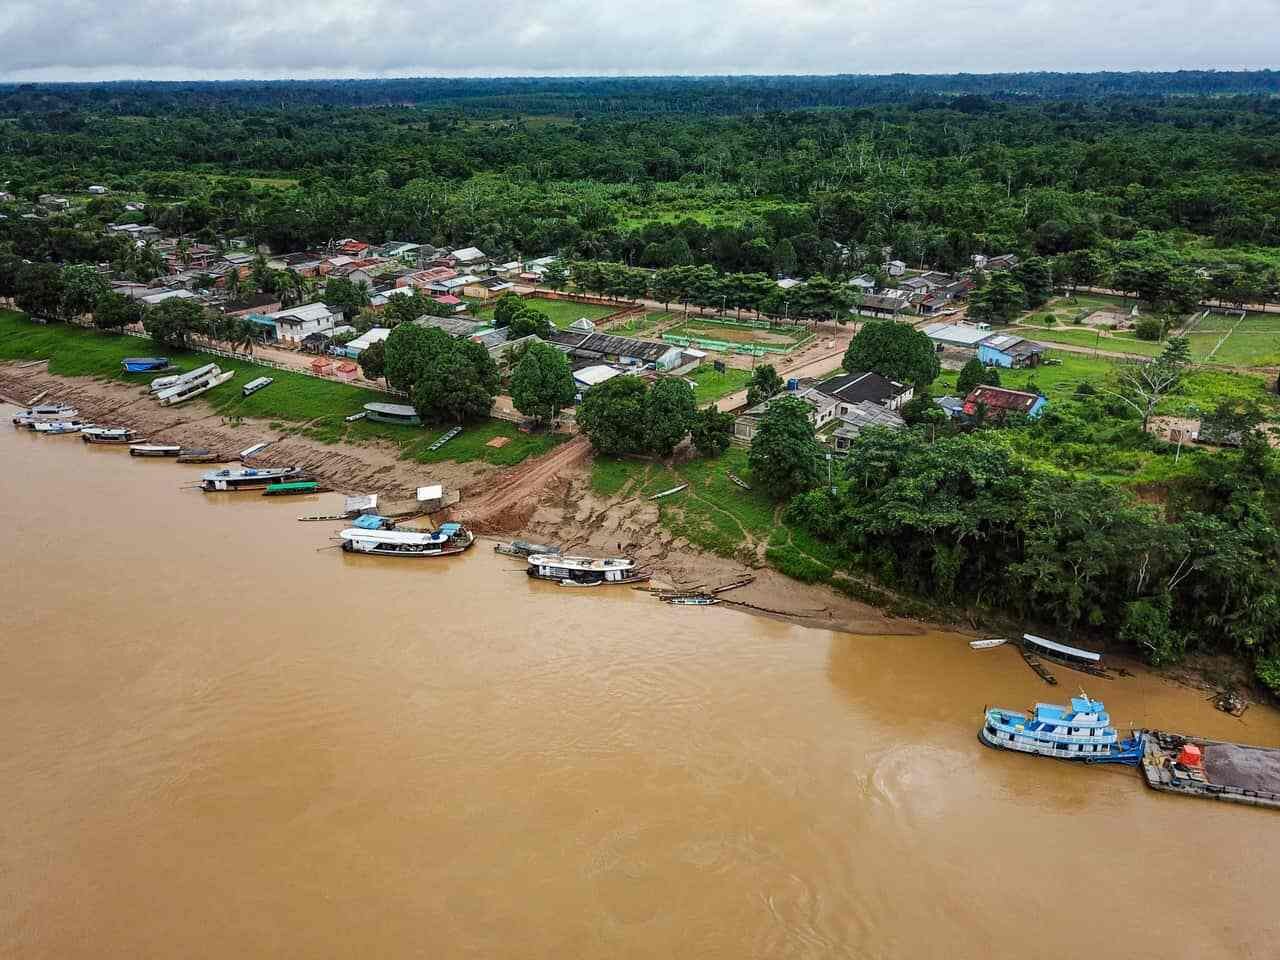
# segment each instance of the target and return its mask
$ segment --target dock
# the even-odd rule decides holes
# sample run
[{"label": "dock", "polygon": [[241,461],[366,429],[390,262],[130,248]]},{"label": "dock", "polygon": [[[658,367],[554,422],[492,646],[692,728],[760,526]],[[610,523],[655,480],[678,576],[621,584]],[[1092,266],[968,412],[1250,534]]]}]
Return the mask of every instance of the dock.
[{"label": "dock", "polygon": [[[1146,782],[1152,789],[1175,794],[1276,809],[1280,809],[1280,748],[1266,748],[1180,735],[1159,731],[1146,731],[1141,768]],[[1188,746],[1198,749],[1201,762],[1179,762],[1189,755],[1184,752]]]}]

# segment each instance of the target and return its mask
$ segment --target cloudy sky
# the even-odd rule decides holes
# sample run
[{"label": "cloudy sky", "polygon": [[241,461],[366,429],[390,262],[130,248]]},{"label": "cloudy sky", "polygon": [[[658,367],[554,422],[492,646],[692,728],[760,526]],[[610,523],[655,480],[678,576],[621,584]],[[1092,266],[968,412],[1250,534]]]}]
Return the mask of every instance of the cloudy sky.
[{"label": "cloudy sky", "polygon": [[310,77],[784,73],[991,72],[995,71],[1207,68],[1240,69],[1280,66],[1280,0],[738,0],[502,0],[486,3],[391,0],[307,0],[293,4],[260,0],[6,0],[0,4],[0,80],[203,79]]}]

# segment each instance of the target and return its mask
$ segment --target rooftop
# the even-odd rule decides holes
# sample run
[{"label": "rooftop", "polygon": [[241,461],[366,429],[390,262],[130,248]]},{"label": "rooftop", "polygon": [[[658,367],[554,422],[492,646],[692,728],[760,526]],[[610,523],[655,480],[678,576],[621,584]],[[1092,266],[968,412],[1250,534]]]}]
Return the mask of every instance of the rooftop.
[{"label": "rooftop", "polygon": [[1036,394],[993,386],[983,385],[975,388],[966,398],[964,408],[966,413],[971,414],[975,413],[980,405],[992,410],[1000,410],[1024,413],[1029,413],[1042,398]]},{"label": "rooftop", "polygon": [[899,382],[891,380],[873,372],[855,372],[848,374],[832,377],[815,385],[814,389],[822,393],[848,403],[868,401],[882,406],[907,391],[908,387]]}]

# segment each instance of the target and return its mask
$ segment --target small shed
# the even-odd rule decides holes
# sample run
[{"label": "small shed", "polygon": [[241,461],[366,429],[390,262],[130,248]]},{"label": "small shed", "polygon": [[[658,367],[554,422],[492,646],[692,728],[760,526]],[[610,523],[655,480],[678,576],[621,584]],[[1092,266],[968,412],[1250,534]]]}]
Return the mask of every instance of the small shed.
[{"label": "small shed", "polygon": [[586,334],[594,333],[596,329],[595,324],[589,319],[585,317],[580,317],[569,325],[568,329]]},{"label": "small shed", "polygon": [[1035,366],[1041,362],[1045,348],[1037,342],[1012,334],[995,334],[978,343],[977,357],[984,365],[1012,368]]}]

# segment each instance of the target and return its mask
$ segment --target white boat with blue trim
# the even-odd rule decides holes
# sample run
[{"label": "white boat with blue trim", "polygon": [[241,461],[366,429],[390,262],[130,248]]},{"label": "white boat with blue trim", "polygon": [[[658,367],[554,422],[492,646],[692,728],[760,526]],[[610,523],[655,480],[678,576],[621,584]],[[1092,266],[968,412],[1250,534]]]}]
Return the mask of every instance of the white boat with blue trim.
[{"label": "white boat with blue trim", "polygon": [[1140,734],[1128,740],[1120,740],[1103,703],[1083,695],[1072,698],[1069,706],[1039,703],[1026,712],[999,707],[986,709],[984,725],[979,733],[979,740],[991,747],[1075,761],[1138,764],[1142,755],[1142,738]]},{"label": "white boat with blue trim", "polygon": [[460,554],[470,548],[476,540],[474,534],[457,522],[442,523],[436,531],[416,530],[347,528],[339,534],[344,552],[397,557],[436,557]]},{"label": "white boat with blue trim", "polygon": [[650,571],[637,569],[635,561],[629,558],[597,558],[548,554],[533,554],[528,557],[527,575],[532,578],[556,581],[565,586],[595,586],[607,584],[641,583],[650,580]]}]

